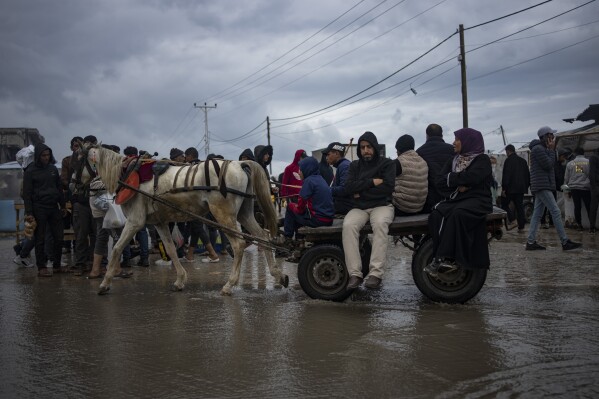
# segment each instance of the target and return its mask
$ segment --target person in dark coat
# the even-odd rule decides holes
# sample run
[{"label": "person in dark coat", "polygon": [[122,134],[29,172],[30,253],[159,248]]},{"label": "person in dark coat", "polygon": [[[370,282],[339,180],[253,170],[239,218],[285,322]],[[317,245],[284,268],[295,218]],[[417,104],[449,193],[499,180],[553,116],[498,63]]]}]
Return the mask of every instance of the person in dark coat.
[{"label": "person in dark coat", "polygon": [[334,142],[329,144],[327,148],[323,152],[326,156],[327,163],[336,168],[336,173],[330,187],[334,202],[335,209],[335,213],[343,215],[347,214],[353,208],[353,202],[351,196],[345,191],[345,186],[351,162],[345,158],[346,146],[338,142]]},{"label": "person in dark coat", "polygon": [[[505,148],[507,156],[503,166],[502,177],[502,199],[502,203],[505,207],[504,208],[508,214],[508,218],[510,223],[517,219],[518,232],[522,232],[526,222],[523,203],[524,196],[528,191],[530,184],[530,175],[528,165],[526,160],[516,154],[514,146],[510,144]],[[512,213],[509,207],[510,202],[514,203],[516,218]]]},{"label": "person in dark coat", "polygon": [[303,182],[299,195],[297,203],[290,202],[287,207],[284,223],[284,235],[288,241],[292,239],[294,235],[298,238],[297,230],[303,226],[315,227],[324,226],[329,226],[333,223],[334,213],[333,199],[329,187],[320,174],[319,167],[319,163],[314,157],[307,157],[299,162],[300,171]]},{"label": "person in dark coat", "polygon": [[35,231],[35,243],[36,265],[38,269],[38,275],[42,277],[52,277],[53,271],[47,268],[47,258],[45,253],[46,229],[50,229],[53,246],[53,269],[57,272],[67,272],[67,267],[61,267],[61,251],[63,235],[63,223],[62,219],[67,213],[60,176],[51,149],[43,143],[39,143],[35,146],[34,155],[34,163],[25,169],[23,185],[23,196],[25,208],[25,217],[33,216],[37,224]]},{"label": "person in dark coat", "polygon": [[556,159],[554,134],[557,132],[546,125],[538,130],[537,134],[539,138],[532,140],[529,146],[530,150],[530,181],[531,191],[535,198],[533,214],[532,214],[526,246],[526,250],[545,250],[545,247],[537,243],[536,238],[543,210],[547,208],[551,216],[561,243],[563,250],[571,250],[580,247],[580,243],[573,242],[567,237],[561,217],[561,213],[553,194],[556,185],[554,169]]},{"label": "person in dark coat", "polygon": [[599,149],[597,149],[593,155],[589,156],[589,177],[591,188],[591,200],[589,216],[590,224],[590,233],[595,235],[596,231],[596,226],[597,210],[599,206]]},{"label": "person in dark coat", "polygon": [[363,281],[362,265],[359,242],[361,228],[369,221],[373,230],[372,250],[369,262],[369,273],[364,282],[365,288],[376,289],[380,286],[387,256],[387,247],[389,242],[388,229],[394,218],[394,208],[392,204],[392,194],[394,190],[395,176],[395,169],[393,163],[390,159],[381,156],[377,138],[372,132],[366,131],[358,140],[358,160],[351,163],[345,186],[346,192],[353,197],[353,207],[343,219],[342,239],[347,269],[350,276],[346,290],[356,289]]},{"label": "person in dark coat", "polygon": [[491,188],[493,181],[490,157],[485,153],[484,142],[481,132],[470,128],[464,128],[454,132],[455,136],[454,147],[456,155],[443,166],[436,181],[437,189],[444,194],[445,199],[434,206],[429,216],[429,231],[433,241],[433,260],[424,270],[433,277],[449,269],[450,270],[457,266],[469,269],[488,268],[490,264],[486,230],[486,215],[493,211]]},{"label": "person in dark coat", "polygon": [[273,153],[273,147],[270,145],[257,145],[254,150],[255,161],[259,163],[263,168],[267,176],[267,179],[270,180],[270,175],[267,167],[271,164]]},{"label": "person in dark coat", "polygon": [[255,159],[254,154],[250,148],[246,148],[240,155],[239,157],[239,161],[250,160],[255,161]]},{"label": "person in dark coat", "polygon": [[426,129],[426,142],[416,150],[417,154],[426,161],[428,168],[428,189],[427,198],[421,213],[429,213],[434,205],[443,199],[442,194],[437,189],[435,183],[436,178],[441,169],[449,159],[453,158],[454,154],[454,149],[451,144],[444,142],[442,137],[443,129],[437,124],[430,124]]},{"label": "person in dark coat", "polygon": [[329,165],[326,158],[328,156],[324,153],[321,155],[321,159],[319,165],[320,173],[324,179],[326,183],[330,186],[334,178],[333,168]]}]

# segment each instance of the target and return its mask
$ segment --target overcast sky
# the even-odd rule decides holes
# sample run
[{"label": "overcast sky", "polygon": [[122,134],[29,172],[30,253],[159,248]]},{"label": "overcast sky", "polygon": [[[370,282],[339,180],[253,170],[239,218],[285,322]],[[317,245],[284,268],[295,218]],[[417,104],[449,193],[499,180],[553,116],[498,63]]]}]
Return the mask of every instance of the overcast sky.
[{"label": "overcast sky", "polygon": [[[417,147],[423,143],[426,125],[438,122],[444,129],[446,142],[453,142],[453,132],[463,126],[459,63],[459,35],[454,35],[460,23],[469,28],[542,2],[538,0],[343,0],[161,1],[1,0],[0,5],[0,119],[2,127],[33,127],[41,132],[59,160],[67,155],[70,138],[94,134],[104,143],[135,147],[168,156],[170,148],[197,147],[204,159],[204,111],[193,104],[218,107],[208,109],[209,151],[236,160],[243,149],[267,142],[265,117],[271,118],[271,142],[274,148],[273,172],[280,173],[299,147],[309,152],[336,141],[356,140],[365,130],[373,131],[393,156],[395,142],[401,134],[413,134]],[[469,116],[469,126],[483,132],[487,149],[500,151],[504,143],[496,129],[503,125],[508,141],[516,144],[534,139],[538,128],[546,124],[561,131],[584,125],[579,121],[570,126],[561,119],[577,116],[590,104],[599,102],[599,2],[594,2],[493,44],[477,48],[584,4],[588,0],[555,0],[525,12],[465,31]],[[354,96],[397,71],[395,75],[359,95]]]}]

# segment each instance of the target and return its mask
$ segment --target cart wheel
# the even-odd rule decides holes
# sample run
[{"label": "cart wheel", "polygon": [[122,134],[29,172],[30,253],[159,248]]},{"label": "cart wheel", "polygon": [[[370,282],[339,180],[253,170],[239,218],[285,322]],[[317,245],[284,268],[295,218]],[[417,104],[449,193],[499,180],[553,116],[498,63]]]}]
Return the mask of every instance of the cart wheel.
[{"label": "cart wheel", "polygon": [[454,270],[439,273],[437,277],[432,277],[424,271],[424,267],[432,261],[433,255],[433,240],[429,238],[417,249],[413,257],[412,264],[412,272],[414,281],[418,289],[427,297],[435,302],[454,303],[465,303],[476,295],[485,283],[487,273],[487,269],[465,269],[459,266]]},{"label": "cart wheel", "polygon": [[314,299],[319,299],[335,301],[344,301],[352,292],[345,290],[349,277],[344,260],[344,253],[340,246],[331,244],[324,244],[320,245],[316,245],[306,251],[301,258],[298,267],[298,279],[302,288],[307,295]]}]

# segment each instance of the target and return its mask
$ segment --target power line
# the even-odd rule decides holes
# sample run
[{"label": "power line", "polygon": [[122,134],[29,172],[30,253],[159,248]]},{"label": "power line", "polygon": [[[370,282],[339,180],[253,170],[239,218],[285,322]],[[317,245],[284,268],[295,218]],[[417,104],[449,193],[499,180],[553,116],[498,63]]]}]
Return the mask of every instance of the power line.
[{"label": "power line", "polygon": [[482,45],[474,49],[469,50],[466,52],[472,52],[478,50],[482,48],[500,41],[506,38],[510,37],[527,30],[537,26],[554,19],[573,11],[589,4],[596,0],[590,0],[588,2],[576,7],[570,9],[540,22],[518,31]]},{"label": "power line", "polygon": [[[497,69],[488,73],[481,75],[468,79],[468,81],[471,81],[483,78],[512,68],[544,57],[561,51],[575,46],[594,39],[599,37],[599,34],[588,38],[571,44],[538,56],[530,58],[512,65]],[[437,92],[442,91],[455,86],[459,85],[459,83],[450,85],[437,89],[422,93],[422,95],[428,95]]]},{"label": "power line", "polygon": [[[448,0],[442,0],[412,17],[404,21],[390,29],[380,34],[347,52],[320,66],[279,87],[268,92],[261,96],[248,101],[238,106],[222,115],[224,116],[240,108],[260,100],[292,84],[333,63],[357,50],[387,34],[422,15]],[[346,35],[328,46],[320,50],[303,61],[307,60],[318,54],[347,36]],[[356,31],[354,30],[348,34],[348,35]],[[294,67],[300,64],[298,62]]]},{"label": "power line", "polygon": [[366,0],[361,0],[353,6],[336,18],[330,22],[313,34],[277,58],[273,61],[241,80],[231,86],[216,93],[210,96],[209,99],[211,99],[229,90],[250,78],[254,76],[275,63],[299,47],[314,37],[341,18]]},{"label": "power line", "polygon": [[281,121],[299,118],[314,114],[333,107],[349,100],[367,91],[383,82],[387,80],[416,62],[440,46],[452,37],[458,33],[456,31],[424,53],[391,74],[359,92],[336,103],[331,105],[309,113],[292,117],[282,118],[271,118],[271,121]]},{"label": "power line", "polygon": [[504,16],[493,19],[464,29],[465,30],[473,29],[490,23],[495,22],[500,20],[520,13],[534,8],[552,1],[554,0],[547,0],[532,6],[523,9]]},{"label": "power line", "polygon": [[[599,22],[599,20],[596,20],[582,24],[573,26],[566,28],[561,29],[543,33],[535,35],[533,35],[517,38],[506,40],[502,40],[503,43],[522,40],[538,37],[547,35],[561,32],[573,29],[582,27],[593,24]],[[470,47],[476,46],[480,46],[482,44],[468,44],[470,45],[466,45]]]},{"label": "power line", "polygon": [[[336,31],[306,50],[258,78],[248,83],[245,87],[257,82],[292,62],[293,61],[312,50],[352,24],[378,7],[388,0],[384,0],[373,7]],[[243,91],[221,101],[228,101],[236,97],[264,84],[298,66],[320,53],[320,51],[302,60],[296,64],[273,76]],[[370,20],[361,26],[325,48],[325,49],[329,47],[370,23],[374,20],[406,0],[401,0],[395,5],[376,17]]]}]

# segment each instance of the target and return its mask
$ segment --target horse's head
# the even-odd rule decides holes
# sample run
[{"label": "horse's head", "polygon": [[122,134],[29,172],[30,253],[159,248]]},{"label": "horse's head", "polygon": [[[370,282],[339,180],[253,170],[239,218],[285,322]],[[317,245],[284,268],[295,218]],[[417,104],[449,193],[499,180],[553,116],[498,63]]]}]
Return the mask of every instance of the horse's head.
[{"label": "horse's head", "polygon": [[99,149],[102,148],[101,143],[95,144],[88,142],[80,144],[80,153],[82,157],[87,158],[88,162],[93,165],[97,163],[98,158],[99,154]]}]

